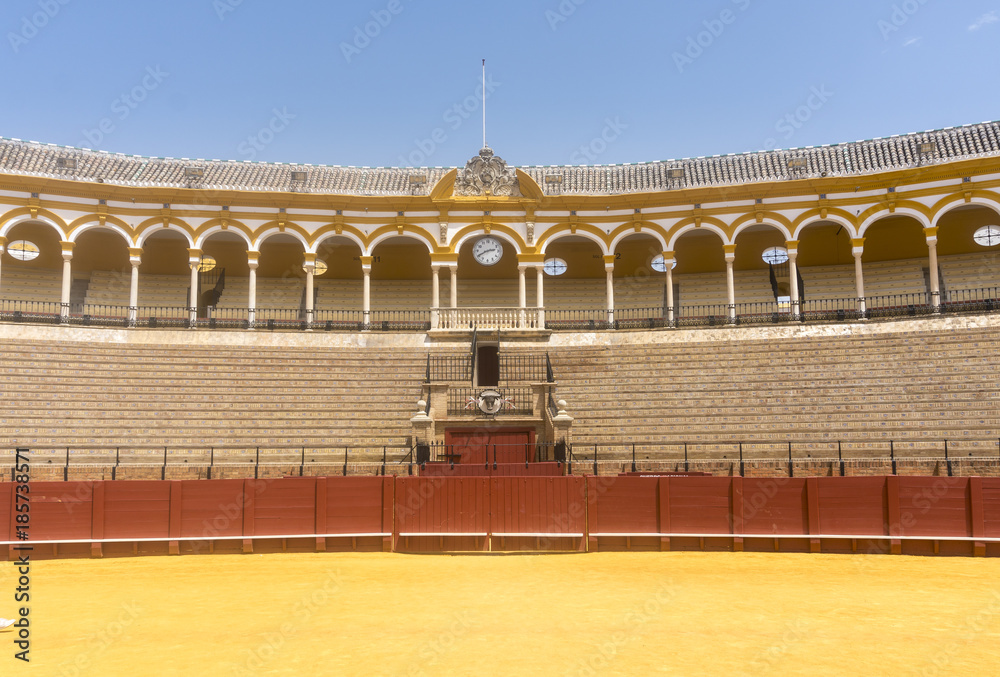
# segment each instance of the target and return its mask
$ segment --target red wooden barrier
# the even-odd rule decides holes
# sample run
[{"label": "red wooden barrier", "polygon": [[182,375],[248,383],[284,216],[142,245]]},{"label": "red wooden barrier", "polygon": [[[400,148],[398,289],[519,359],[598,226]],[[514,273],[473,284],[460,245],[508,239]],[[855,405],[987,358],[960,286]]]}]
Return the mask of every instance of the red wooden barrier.
[{"label": "red wooden barrier", "polygon": [[461,550],[487,550],[489,535],[488,478],[446,478],[396,477],[395,482],[395,550],[426,551]]},{"label": "red wooden barrier", "polygon": [[[35,557],[230,551],[359,549],[424,551],[507,550],[603,549],[730,549],[1000,556],[1000,478],[911,477],[797,478],[657,477],[357,477],[121,482],[31,482],[30,534]],[[0,483],[0,518],[7,520],[7,558],[16,542],[12,483]]]},{"label": "red wooden barrier", "polygon": [[490,494],[490,529],[492,550],[561,550],[585,548],[586,518],[585,479],[576,477],[557,478],[547,477],[511,477],[507,478],[492,478],[488,486]]}]

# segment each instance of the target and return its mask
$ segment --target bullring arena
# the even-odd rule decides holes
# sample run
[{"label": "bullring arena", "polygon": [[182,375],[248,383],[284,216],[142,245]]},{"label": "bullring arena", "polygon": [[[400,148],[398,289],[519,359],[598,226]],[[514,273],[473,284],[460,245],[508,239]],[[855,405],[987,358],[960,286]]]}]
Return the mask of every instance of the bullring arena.
[{"label": "bullring arena", "polygon": [[980,674],[1000,660],[1000,394],[1000,122],[832,146],[619,166],[514,168],[486,147],[461,168],[363,168],[150,158],[0,139],[0,358],[3,398],[0,516],[6,524],[4,590],[30,582],[31,651],[39,674],[132,674],[141,663],[154,674],[542,674],[895,673]]}]

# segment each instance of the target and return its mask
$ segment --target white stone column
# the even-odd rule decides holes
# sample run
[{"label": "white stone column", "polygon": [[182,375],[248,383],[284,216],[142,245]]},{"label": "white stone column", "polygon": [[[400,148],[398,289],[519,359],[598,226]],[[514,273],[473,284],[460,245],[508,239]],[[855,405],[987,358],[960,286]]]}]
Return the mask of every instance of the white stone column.
[{"label": "white stone column", "polygon": [[361,256],[363,279],[363,323],[365,329],[370,324],[371,306],[371,273],[373,260],[373,256]]},{"label": "white stone column", "polygon": [[255,251],[248,251],[249,282],[248,305],[248,330],[252,330],[255,328],[256,316],[256,311],[257,277],[256,272],[259,265],[259,252]]},{"label": "white stone column", "polygon": [[786,248],[789,259],[790,289],[791,305],[791,313],[793,320],[798,320],[801,316],[801,307],[800,292],[798,284],[797,249],[798,241],[786,241]]},{"label": "white stone column", "polygon": [[668,252],[663,252],[663,256],[665,268],[666,300],[667,306],[665,315],[666,315],[668,326],[673,327],[675,323],[674,292],[673,287],[673,267],[675,254],[672,250]]},{"label": "white stone column", "polygon": [[935,313],[940,312],[941,299],[939,273],[939,268],[937,250],[937,237],[938,227],[932,228],[925,228],[924,231],[929,252],[929,269],[931,296],[931,302]]},{"label": "white stone column", "polygon": [[440,324],[440,317],[439,313],[440,301],[440,265],[432,265],[432,289],[431,312],[431,329],[438,329]]},{"label": "white stone column", "polygon": [[857,309],[863,319],[867,316],[867,302],[865,297],[862,260],[864,237],[857,239],[852,239],[852,254],[855,260],[855,267],[857,298]]},{"label": "white stone column", "polygon": [[202,250],[198,249],[189,249],[189,265],[191,273],[190,278],[189,313],[189,328],[195,329],[197,324],[197,315],[199,276],[199,268],[202,254]]},{"label": "white stone column", "polygon": [[128,315],[128,327],[136,327],[138,316],[138,297],[139,275],[139,267],[141,263],[142,248],[129,248],[131,270],[130,293]]},{"label": "white stone column", "polygon": [[520,328],[525,328],[527,318],[526,317],[526,265],[520,264],[518,266],[519,294],[519,307],[520,311],[519,316],[519,324]]},{"label": "white stone column", "polygon": [[615,254],[604,256],[605,269],[606,275],[606,298],[607,320],[609,325],[613,325],[615,316],[614,297],[614,280]]},{"label": "white stone column", "polygon": [[307,252],[304,256],[303,270],[306,272],[305,305],[306,329],[311,331],[314,320],[314,307],[315,303],[314,286],[314,279],[316,254]]},{"label": "white stone column", "polygon": [[61,301],[60,316],[64,322],[67,320],[70,312],[70,299],[72,280],[72,266],[73,250],[75,246],[75,242],[60,241],[63,261],[63,269],[61,295]]},{"label": "white stone column", "polygon": [[450,273],[450,308],[458,308],[457,271],[457,264],[449,267]]},{"label": "white stone column", "polygon": [[735,252],[736,244],[724,245],[726,267],[728,308],[729,323],[735,323],[736,319],[736,306],[735,293],[734,270]]},{"label": "white stone column", "polygon": [[544,329],[545,325],[544,294],[543,288],[544,286],[544,265],[536,265],[536,298],[538,317],[537,324],[539,329]]}]

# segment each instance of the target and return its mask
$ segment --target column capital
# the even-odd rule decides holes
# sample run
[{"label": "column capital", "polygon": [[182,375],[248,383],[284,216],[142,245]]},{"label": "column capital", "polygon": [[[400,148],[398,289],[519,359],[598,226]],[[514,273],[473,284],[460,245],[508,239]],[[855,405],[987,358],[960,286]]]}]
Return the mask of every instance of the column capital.
[{"label": "column capital", "polygon": [[863,249],[866,238],[852,238],[851,241],[852,248]]},{"label": "column capital", "polygon": [[923,229],[924,234],[927,242],[929,244],[937,242],[937,238],[939,227],[929,227]]},{"label": "column capital", "polygon": [[735,255],[736,248],[737,244],[724,244],[723,246],[724,252],[727,256],[731,255]]},{"label": "column capital", "polygon": [[363,271],[366,275],[370,274],[374,256],[361,256],[360,259],[362,266]]},{"label": "column capital", "polygon": [[304,252],[304,260],[305,264],[310,265],[310,264],[314,266],[317,258],[317,254],[310,252]]},{"label": "column capital", "polygon": [[0,237],[0,252],[2,252],[4,248],[5,248],[9,241],[7,237],[1,236]]},{"label": "column capital", "polygon": [[606,270],[609,266],[613,268],[616,260],[616,256],[617,255],[613,254],[603,256]]},{"label": "column capital", "polygon": [[259,263],[260,252],[255,250],[248,250],[247,252],[248,264],[252,269],[256,269],[258,267]]},{"label": "column capital", "polygon": [[62,257],[64,261],[68,261],[72,260],[73,256],[73,252],[75,247],[76,242],[62,241],[60,242]]},{"label": "column capital", "polygon": [[195,264],[200,263],[203,254],[203,250],[199,249],[195,249],[189,248],[188,250],[189,260],[189,264]]},{"label": "column capital", "polygon": [[675,251],[663,251],[662,254],[665,261],[671,261],[675,260],[676,255]]},{"label": "column capital", "polygon": [[799,244],[799,240],[790,240],[785,242],[786,250],[797,250]]},{"label": "column capital", "polygon": [[143,248],[129,248],[128,250],[129,252],[130,262],[133,268],[137,268],[141,263],[141,257],[143,252]]}]

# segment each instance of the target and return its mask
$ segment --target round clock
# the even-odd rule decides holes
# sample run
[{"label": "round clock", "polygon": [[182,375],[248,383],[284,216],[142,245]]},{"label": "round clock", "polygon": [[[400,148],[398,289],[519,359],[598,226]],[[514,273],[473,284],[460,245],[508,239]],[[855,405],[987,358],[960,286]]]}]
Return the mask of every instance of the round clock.
[{"label": "round clock", "polygon": [[496,239],[490,236],[485,236],[477,241],[473,247],[473,254],[476,261],[485,266],[491,266],[499,262],[503,254],[503,248],[501,243]]}]

